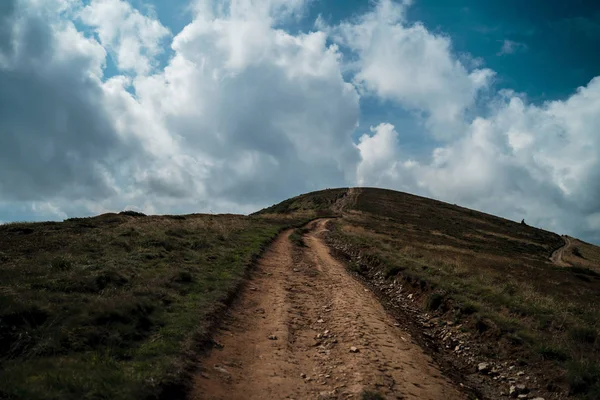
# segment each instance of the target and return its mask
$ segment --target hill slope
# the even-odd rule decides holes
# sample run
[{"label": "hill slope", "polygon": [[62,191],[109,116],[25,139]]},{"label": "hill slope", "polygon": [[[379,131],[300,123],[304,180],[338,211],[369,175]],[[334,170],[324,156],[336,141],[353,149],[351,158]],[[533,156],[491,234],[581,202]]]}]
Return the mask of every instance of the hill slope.
[{"label": "hill slope", "polygon": [[[56,223],[20,223],[0,226],[0,398],[20,399],[141,398],[172,397],[186,392],[199,350],[204,350],[225,306],[236,295],[258,257],[275,238],[279,243],[289,235],[294,253],[287,266],[328,257],[311,253],[324,239],[338,259],[377,294],[385,307],[420,346],[428,351],[446,373],[484,397],[495,398],[518,383],[547,398],[562,398],[568,393],[590,399],[600,398],[600,339],[600,248],[583,242],[479,212],[417,196],[382,189],[347,188],[326,190],[298,196],[248,216],[226,215],[145,216],[134,213],[111,214]],[[333,275],[317,270],[299,278],[312,292],[290,288],[289,296],[330,297],[331,293],[317,293],[309,278],[316,273],[335,286],[336,266]],[[316,218],[322,219],[309,230],[288,230]],[[357,287],[344,279],[345,290]],[[475,372],[480,362],[489,364],[479,372]],[[368,297],[359,297],[364,304],[371,304]],[[365,364],[376,377],[374,365]],[[322,267],[339,265],[329,260]],[[310,305],[310,301],[301,301],[299,307]]]},{"label": "hill slope", "polygon": [[[281,212],[288,212],[298,204],[323,204],[335,197],[338,205],[342,202],[341,216],[330,225],[329,243],[357,274],[363,277],[393,307],[424,311],[414,320],[419,334],[425,333],[424,344],[435,347],[436,351],[449,350],[446,360],[468,371],[476,361],[494,363],[504,380],[511,377],[509,372],[501,373],[503,362],[527,369],[528,373],[548,385],[549,392],[563,390],[589,398],[600,398],[600,338],[600,283],[598,247],[571,239],[576,244],[564,249],[561,266],[552,263],[550,259],[553,252],[565,245],[565,240],[557,234],[454,205],[390,190],[364,188],[351,190],[341,197],[338,190],[311,193],[273,207]],[[455,335],[443,341],[430,340],[429,336],[444,336]]]}]

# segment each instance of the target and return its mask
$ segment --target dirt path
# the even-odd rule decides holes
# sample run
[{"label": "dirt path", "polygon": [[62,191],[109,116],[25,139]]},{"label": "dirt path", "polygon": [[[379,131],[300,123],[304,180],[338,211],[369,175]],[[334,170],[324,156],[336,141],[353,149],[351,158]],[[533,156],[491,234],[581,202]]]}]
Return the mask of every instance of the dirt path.
[{"label": "dirt path", "polygon": [[348,189],[343,197],[338,200],[332,207],[333,211],[337,213],[341,214],[345,211],[351,210],[356,205],[359,196],[362,191],[361,188],[354,187]]},{"label": "dirt path", "polygon": [[453,384],[443,377],[435,364],[394,322],[374,296],[346,272],[345,268],[330,255],[328,249],[318,236],[324,229],[326,220],[311,223],[311,232],[305,236],[306,248],[293,247],[288,238],[290,230],[279,236],[259,264],[253,278],[232,309],[216,339],[224,348],[215,350],[201,363],[204,367],[196,377],[192,399],[335,399],[358,398],[363,390],[377,391],[388,399],[440,399],[449,400],[466,398]]},{"label": "dirt path", "polygon": [[570,263],[566,262],[563,258],[564,252],[568,250],[571,246],[572,245],[571,238],[565,235],[562,237],[565,242],[564,246],[554,251],[551,256],[551,261],[555,264],[559,266],[566,267],[570,267],[571,265]]}]

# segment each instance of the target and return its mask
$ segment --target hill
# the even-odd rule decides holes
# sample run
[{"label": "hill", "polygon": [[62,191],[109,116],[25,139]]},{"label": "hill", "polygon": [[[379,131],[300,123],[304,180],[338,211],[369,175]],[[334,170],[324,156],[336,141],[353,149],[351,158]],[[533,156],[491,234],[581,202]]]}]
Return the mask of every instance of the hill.
[{"label": "hill", "polygon": [[[499,373],[504,364],[528,370],[528,375],[537,375],[551,393],[567,392],[589,398],[600,398],[600,340],[598,336],[600,329],[600,248],[575,239],[564,238],[554,233],[465,208],[413,195],[382,189],[351,189],[344,194],[337,190],[315,192],[275,205],[271,209],[286,213],[316,205],[329,204],[335,198],[342,207],[341,217],[330,223],[329,244],[354,272],[371,285],[389,307],[409,310],[413,331],[422,337],[422,344],[444,354],[441,360],[467,372],[477,359],[497,366],[493,379],[508,379],[508,373]],[[552,254],[559,249],[564,250],[560,265],[551,261]]]},{"label": "hill", "polygon": [[[212,347],[244,353],[249,339],[258,348],[270,349],[280,342],[265,334],[264,326],[286,326],[287,346],[273,353],[287,359],[315,350],[343,366],[369,354],[360,352],[351,359],[335,346],[353,339],[343,332],[345,314],[354,312],[345,299],[364,305],[366,314],[357,337],[370,336],[370,329],[381,329],[386,339],[393,342],[409,336],[467,396],[495,399],[521,385],[547,399],[572,395],[589,399],[600,398],[600,248],[582,241],[454,205],[395,191],[366,188],[324,190],[294,197],[249,216],[227,215],[148,216],[132,212],[46,223],[17,223],[0,226],[0,398],[20,399],[141,398],[185,398],[189,392],[201,399],[220,384],[228,394],[234,379],[224,352],[197,358]],[[374,292],[394,322],[378,325],[383,316],[368,320],[369,313],[380,313],[358,287],[341,275],[336,263],[323,252],[327,245],[342,266]],[[312,347],[312,332],[325,333],[307,314],[325,308],[341,333]],[[375,382],[345,382],[353,390],[378,390],[378,372],[389,368],[365,359],[362,372]],[[254,331],[244,325],[239,338],[223,313],[233,299],[238,299],[232,316],[257,325]],[[241,361],[240,385],[265,369],[251,367],[257,358]],[[328,383],[316,381],[299,386],[316,397]],[[226,379],[217,380],[212,369],[195,378],[199,366],[215,364]],[[402,387],[403,375],[390,374],[402,390],[427,392],[427,380],[418,389]],[[217,326],[225,324],[230,341],[214,341]],[[386,344],[373,337],[369,347],[385,349]],[[412,376],[437,373],[423,367]],[[378,359],[393,363],[395,359],[384,352]],[[434,390],[451,390],[441,381]],[[328,289],[344,281],[337,294]],[[279,377],[272,385],[287,387]],[[331,370],[323,369],[321,376],[332,375]],[[263,379],[270,382],[280,371]],[[409,351],[420,359],[418,348]]]}]

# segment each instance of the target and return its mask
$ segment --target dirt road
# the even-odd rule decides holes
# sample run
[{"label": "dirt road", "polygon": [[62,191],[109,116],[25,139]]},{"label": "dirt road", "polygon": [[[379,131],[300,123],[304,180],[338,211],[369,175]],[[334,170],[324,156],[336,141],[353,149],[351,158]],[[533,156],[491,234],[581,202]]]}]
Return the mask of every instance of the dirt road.
[{"label": "dirt road", "polygon": [[196,377],[192,399],[336,399],[359,398],[364,390],[378,392],[387,399],[439,399],[450,400],[467,398],[452,383],[442,376],[437,366],[396,324],[373,295],[347,273],[344,267],[330,255],[328,249],[319,236],[324,229],[326,220],[311,223],[311,232],[304,237],[306,247],[296,247],[287,239],[291,231],[284,232],[273,244],[259,263],[252,279],[230,312],[215,340],[222,345],[222,349],[214,349],[202,363],[203,367]]},{"label": "dirt road", "polygon": [[559,266],[565,267],[569,267],[572,265],[564,260],[563,257],[564,252],[570,248],[571,246],[571,238],[565,235],[561,236],[565,242],[564,246],[554,251],[551,256],[551,261],[555,264]]}]

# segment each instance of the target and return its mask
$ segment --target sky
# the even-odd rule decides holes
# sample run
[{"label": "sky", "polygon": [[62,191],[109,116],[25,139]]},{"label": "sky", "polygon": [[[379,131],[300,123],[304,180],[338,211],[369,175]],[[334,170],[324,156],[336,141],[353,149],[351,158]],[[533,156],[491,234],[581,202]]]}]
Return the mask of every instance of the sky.
[{"label": "sky", "polygon": [[330,187],[375,186],[409,192],[476,209],[600,244],[600,3],[595,1],[437,0],[3,0],[0,4],[0,222],[55,220],[131,209],[154,214],[213,212],[248,213],[301,193]]}]

